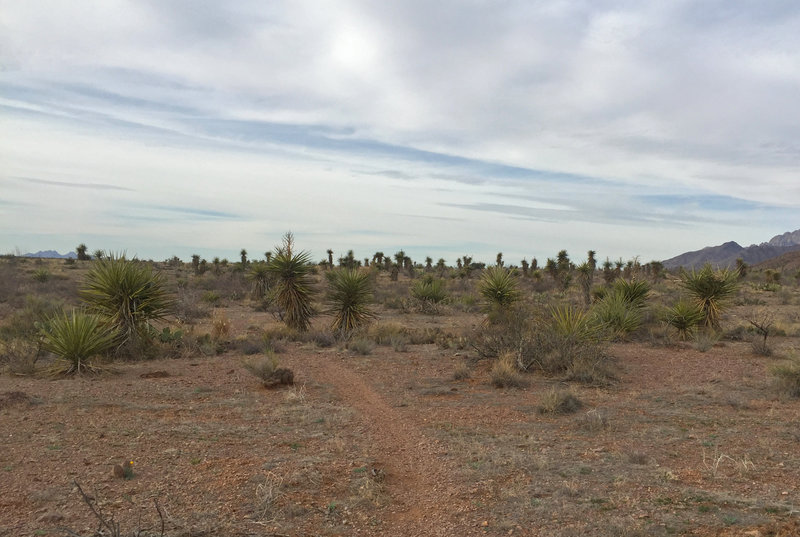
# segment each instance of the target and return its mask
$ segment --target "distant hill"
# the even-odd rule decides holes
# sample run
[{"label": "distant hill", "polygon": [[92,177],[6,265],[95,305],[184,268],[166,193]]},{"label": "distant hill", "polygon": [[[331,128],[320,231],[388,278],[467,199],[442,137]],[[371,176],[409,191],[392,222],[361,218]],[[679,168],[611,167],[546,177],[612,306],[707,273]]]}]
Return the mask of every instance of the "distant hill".
[{"label": "distant hill", "polygon": [[56,251],[52,250],[47,250],[45,251],[39,251],[35,253],[27,253],[21,256],[23,257],[32,258],[43,258],[64,259],[69,258],[73,259],[77,259],[77,254],[74,252],[70,252],[66,254],[60,254]]},{"label": "distant hill", "polygon": [[800,270],[800,250],[796,250],[768,260],[753,266],[752,269],[768,269],[788,271],[792,273]]},{"label": "distant hill", "polygon": [[683,267],[688,269],[698,268],[707,263],[715,267],[726,268],[733,268],[740,257],[748,265],[755,265],[781,256],[790,252],[800,251],[800,229],[773,237],[770,241],[755,245],[744,247],[735,242],[731,241],[718,246],[707,247],[697,251],[687,252],[663,261],[665,268],[672,269]]}]

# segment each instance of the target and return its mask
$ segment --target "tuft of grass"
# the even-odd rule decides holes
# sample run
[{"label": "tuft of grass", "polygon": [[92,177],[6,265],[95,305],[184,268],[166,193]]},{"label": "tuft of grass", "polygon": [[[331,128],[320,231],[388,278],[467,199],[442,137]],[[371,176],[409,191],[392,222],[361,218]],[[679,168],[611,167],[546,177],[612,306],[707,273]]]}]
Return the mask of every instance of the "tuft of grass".
[{"label": "tuft of grass", "polygon": [[498,388],[522,388],[527,386],[527,381],[519,371],[516,366],[516,357],[511,353],[506,353],[498,358],[491,370],[490,375],[492,385]]},{"label": "tuft of grass", "polygon": [[373,341],[367,338],[363,337],[351,339],[347,344],[347,349],[357,354],[362,355],[370,355],[374,349],[374,345]]},{"label": "tuft of grass", "polygon": [[581,400],[569,390],[561,390],[553,388],[543,395],[538,410],[540,414],[568,414],[575,413],[584,406]]},{"label": "tuft of grass", "polygon": [[472,373],[471,369],[465,361],[456,366],[453,372],[453,380],[465,380],[470,378]]},{"label": "tuft of grass", "polygon": [[794,358],[784,363],[775,365],[770,368],[770,374],[776,378],[776,388],[780,394],[793,398],[800,398],[800,359]]}]

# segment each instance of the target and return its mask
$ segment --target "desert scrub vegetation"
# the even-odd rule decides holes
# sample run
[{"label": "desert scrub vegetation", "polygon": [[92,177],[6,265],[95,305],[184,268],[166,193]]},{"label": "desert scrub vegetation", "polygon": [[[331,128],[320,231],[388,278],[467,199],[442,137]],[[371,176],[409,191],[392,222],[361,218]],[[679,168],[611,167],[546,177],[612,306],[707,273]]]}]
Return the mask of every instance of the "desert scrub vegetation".
[{"label": "desert scrub vegetation", "polygon": [[284,236],[282,245],[276,248],[268,264],[268,271],[276,277],[276,286],[275,301],[282,310],[282,319],[288,327],[303,332],[309,329],[311,320],[315,313],[313,305],[314,293],[311,262],[310,254],[304,251],[294,252],[294,235],[290,232]]},{"label": "desert scrub vegetation", "polygon": [[707,328],[715,330],[720,329],[720,319],[729,302],[735,295],[739,286],[739,274],[735,271],[723,269],[715,271],[710,264],[706,264],[700,271],[682,271],[680,275],[682,286],[690,295],[703,313],[703,325]]},{"label": "desert scrub vegetation", "polygon": [[326,298],[329,313],[333,314],[333,320],[331,324],[331,331],[342,339],[347,339],[356,330],[362,327],[377,316],[368,306],[373,300],[372,281],[369,273],[355,269],[340,269],[326,272],[328,282],[328,292]]},{"label": "desert scrub vegetation", "polygon": [[294,383],[294,374],[291,369],[280,367],[277,357],[272,352],[267,352],[265,356],[251,357],[242,362],[243,367],[250,373],[259,379],[262,383],[264,387],[271,388],[280,385],[290,385]]},{"label": "desert scrub vegetation", "polygon": [[686,341],[694,331],[704,320],[705,314],[697,303],[684,300],[680,300],[675,304],[667,309],[664,314],[664,320],[666,324],[674,329],[678,334],[681,340]]},{"label": "desert scrub vegetation", "polygon": [[54,374],[79,374],[85,372],[95,372],[100,369],[91,359],[105,353],[111,349],[118,340],[118,334],[111,328],[104,324],[99,316],[91,314],[78,310],[74,310],[69,314],[63,313],[50,318],[42,327],[43,348],[59,357],[50,370]]},{"label": "desert scrub vegetation", "polygon": [[436,314],[440,313],[440,306],[448,299],[448,295],[445,289],[445,283],[443,279],[437,278],[431,274],[428,274],[415,281],[410,290],[411,295],[416,302],[418,307],[423,313]]},{"label": "desert scrub vegetation", "polygon": [[127,259],[123,256],[109,255],[93,262],[79,293],[89,312],[97,314],[118,336],[121,349],[127,345],[150,341],[153,330],[152,322],[166,318],[172,311],[175,305],[175,298],[167,289],[162,274],[154,271],[150,264]]},{"label": "desert scrub vegetation", "polygon": [[509,310],[514,303],[518,301],[521,295],[518,286],[518,282],[516,278],[515,271],[501,267],[497,266],[485,269],[481,274],[479,286],[479,291],[486,301],[491,320],[493,315]]},{"label": "desert scrub vegetation", "polygon": [[781,395],[793,398],[800,398],[800,359],[793,357],[783,363],[777,364],[769,368],[770,374],[774,377],[777,390]]},{"label": "desert scrub vegetation", "polygon": [[643,322],[643,311],[647,304],[647,299],[650,292],[650,284],[643,280],[632,280],[618,279],[614,283],[610,291],[605,293],[603,297],[595,303],[592,312],[597,323],[605,327],[613,339],[622,339],[639,329]]}]

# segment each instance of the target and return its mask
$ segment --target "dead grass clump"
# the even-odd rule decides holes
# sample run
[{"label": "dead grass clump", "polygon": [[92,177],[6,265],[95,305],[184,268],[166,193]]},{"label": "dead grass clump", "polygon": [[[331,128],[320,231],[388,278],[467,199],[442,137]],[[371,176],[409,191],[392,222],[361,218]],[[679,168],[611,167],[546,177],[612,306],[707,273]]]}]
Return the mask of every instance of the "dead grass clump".
[{"label": "dead grass clump", "polygon": [[328,348],[332,347],[335,343],[335,339],[332,333],[328,331],[320,330],[310,332],[307,336],[310,342],[312,342],[319,348]]},{"label": "dead grass clump", "polygon": [[390,341],[390,345],[395,352],[407,352],[408,348],[408,338],[402,334],[391,336]]},{"label": "dead grass clump", "polygon": [[607,429],[609,425],[608,417],[606,413],[598,409],[592,409],[579,417],[578,422],[579,427],[586,432],[598,432]]},{"label": "dead grass clump", "polygon": [[357,354],[362,355],[367,355],[371,354],[374,349],[375,344],[372,340],[365,337],[358,337],[351,340],[347,343],[347,349]]},{"label": "dead grass clump", "polygon": [[641,451],[634,451],[628,454],[628,461],[633,464],[640,465],[644,465],[648,463],[649,458],[647,454]]},{"label": "dead grass clump", "polygon": [[266,356],[259,358],[252,358],[242,363],[246,370],[261,380],[265,387],[270,388],[281,385],[292,385],[294,382],[293,370],[286,368],[281,368],[276,357],[271,353]]},{"label": "dead grass clump", "polygon": [[407,330],[402,325],[395,323],[388,323],[378,322],[369,326],[366,333],[367,337],[371,338],[377,345],[390,345],[392,338],[399,336],[406,336]]},{"label": "dead grass clump", "polygon": [[466,362],[463,362],[456,366],[453,372],[453,380],[462,380],[469,379],[471,376],[472,370]]},{"label": "dead grass clump", "polygon": [[499,358],[492,367],[490,374],[492,385],[498,388],[522,388],[527,386],[527,381],[518,370],[516,364],[515,356],[510,353],[506,353]]},{"label": "dead grass clump", "polygon": [[267,472],[262,481],[256,486],[255,497],[255,513],[259,520],[271,520],[275,519],[279,512],[279,502],[284,493],[283,490],[283,478],[272,472]]},{"label": "dead grass clump", "polygon": [[583,407],[583,402],[569,390],[561,390],[553,388],[543,396],[538,408],[539,414],[568,414],[575,413]]},{"label": "dead grass clump", "polygon": [[800,360],[794,358],[784,363],[775,365],[770,368],[770,372],[776,379],[776,387],[778,392],[782,395],[794,398],[800,398]]}]

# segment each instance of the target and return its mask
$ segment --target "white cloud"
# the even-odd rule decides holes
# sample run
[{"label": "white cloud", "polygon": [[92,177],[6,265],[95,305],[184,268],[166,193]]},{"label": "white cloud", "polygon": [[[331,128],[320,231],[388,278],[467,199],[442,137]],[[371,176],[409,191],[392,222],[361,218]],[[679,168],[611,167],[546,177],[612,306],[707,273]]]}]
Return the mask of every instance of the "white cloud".
[{"label": "white cloud", "polygon": [[[683,250],[730,240],[757,242],[798,226],[787,218],[800,204],[797,83],[800,76],[800,9],[791,2],[759,5],[744,2],[586,3],[577,1],[481,3],[445,2],[128,2],[119,0],[99,3],[3,2],[0,11],[0,111],[4,126],[0,138],[5,202],[34,205],[38,219],[23,231],[13,224],[22,213],[11,205],[0,206],[0,247],[11,249],[19,238],[66,236],[67,248],[82,232],[122,243],[138,234],[152,237],[145,247],[167,240],[154,256],[201,238],[212,248],[237,248],[260,241],[271,244],[289,227],[322,251],[341,234],[339,249],[454,245],[454,253],[468,247],[476,254],[503,248],[532,255],[529,244],[540,244],[540,256],[562,248],[606,250],[613,255],[669,256]],[[144,214],[135,230],[116,217],[131,202],[236,214],[238,219],[201,221],[184,213]],[[21,184],[11,178],[118,185],[132,191],[84,191],[40,183]],[[658,201],[673,194],[719,201],[719,209]],[[752,201],[742,208],[729,197]]]}]

